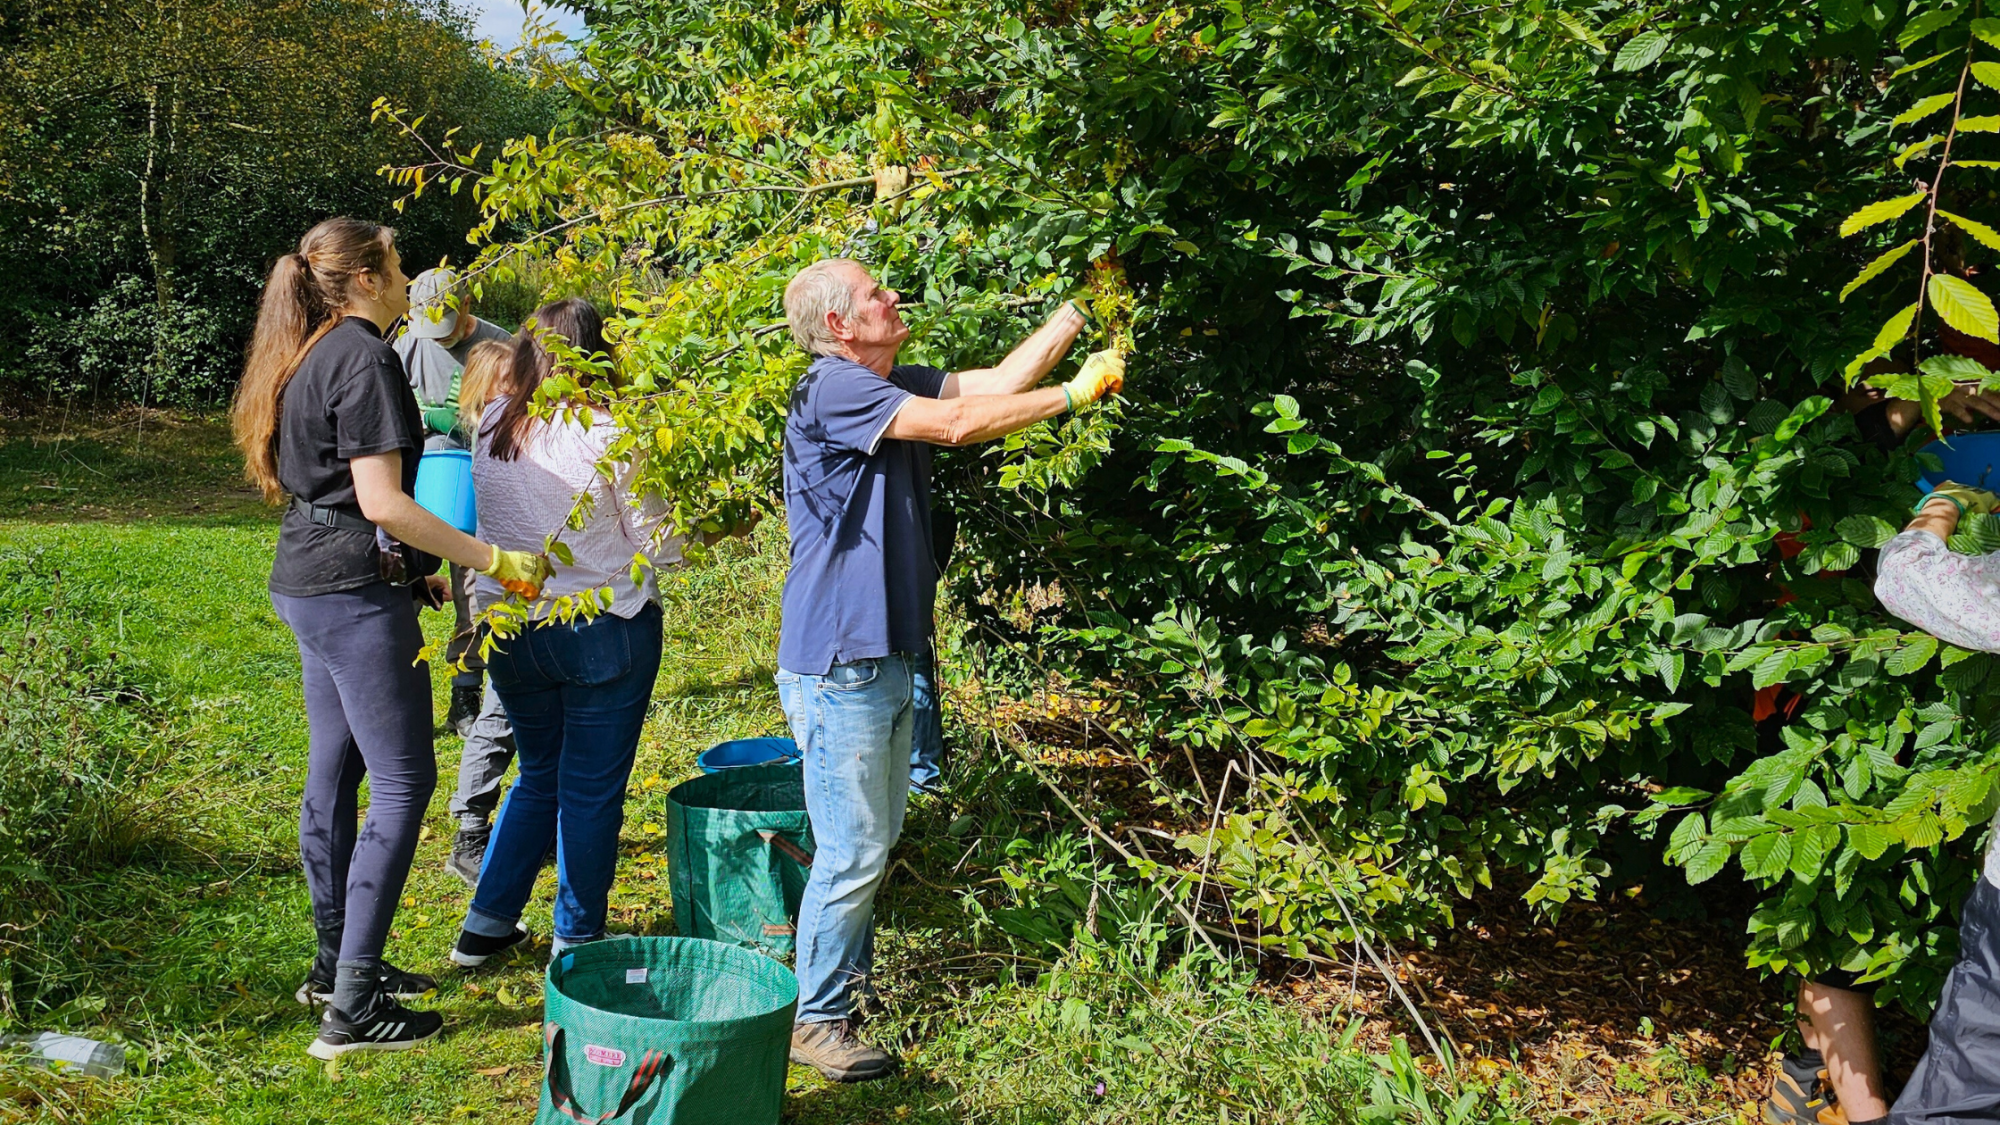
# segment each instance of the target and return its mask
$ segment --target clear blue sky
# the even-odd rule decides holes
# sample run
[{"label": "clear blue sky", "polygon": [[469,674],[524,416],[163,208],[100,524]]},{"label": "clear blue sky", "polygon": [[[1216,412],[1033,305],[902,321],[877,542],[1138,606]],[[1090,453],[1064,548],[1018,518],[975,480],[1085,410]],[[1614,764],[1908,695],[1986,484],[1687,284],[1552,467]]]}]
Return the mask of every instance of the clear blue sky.
[{"label": "clear blue sky", "polygon": [[[521,0],[459,0],[460,6],[474,15],[475,35],[490,40],[503,49],[517,45],[524,17]],[[536,6],[546,20],[573,37],[583,31],[583,19],[571,11],[537,0]]]}]

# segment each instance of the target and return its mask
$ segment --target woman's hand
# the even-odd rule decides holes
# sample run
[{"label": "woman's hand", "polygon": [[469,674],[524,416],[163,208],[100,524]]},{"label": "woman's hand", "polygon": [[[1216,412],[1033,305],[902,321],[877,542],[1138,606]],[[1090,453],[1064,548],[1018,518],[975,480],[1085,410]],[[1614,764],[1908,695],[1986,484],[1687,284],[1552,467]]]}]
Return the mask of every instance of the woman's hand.
[{"label": "woman's hand", "polygon": [[451,599],[449,578],[439,575],[433,575],[425,578],[423,586],[422,600],[429,608],[442,609]]},{"label": "woman's hand", "polygon": [[503,549],[496,546],[492,548],[491,562],[486,566],[479,568],[479,573],[496,579],[508,592],[530,599],[538,598],[543,583],[553,574],[553,566],[545,555]]}]

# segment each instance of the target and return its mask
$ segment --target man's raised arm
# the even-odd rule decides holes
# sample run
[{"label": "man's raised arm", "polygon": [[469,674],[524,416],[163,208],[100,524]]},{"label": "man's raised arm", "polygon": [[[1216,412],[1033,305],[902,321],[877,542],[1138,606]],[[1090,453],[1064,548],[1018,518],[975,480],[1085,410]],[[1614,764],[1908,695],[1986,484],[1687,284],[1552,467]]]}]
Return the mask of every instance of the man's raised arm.
[{"label": "man's raised arm", "polygon": [[963,371],[948,375],[939,396],[942,400],[976,396],[1012,396],[1032,388],[1051,371],[1067,352],[1088,321],[1075,301],[1070,301],[1060,307],[1045,324],[1014,349],[996,367]]}]

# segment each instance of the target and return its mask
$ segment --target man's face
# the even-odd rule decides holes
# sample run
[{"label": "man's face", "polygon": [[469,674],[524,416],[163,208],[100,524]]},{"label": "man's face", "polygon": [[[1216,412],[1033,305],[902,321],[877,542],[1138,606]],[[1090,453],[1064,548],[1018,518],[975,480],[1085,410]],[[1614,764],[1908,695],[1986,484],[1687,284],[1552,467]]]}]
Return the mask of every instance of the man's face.
[{"label": "man's face", "polygon": [[853,289],[856,312],[854,317],[845,323],[845,328],[851,335],[847,342],[857,350],[877,350],[898,345],[909,336],[909,329],[902,322],[898,311],[899,293],[883,287],[866,271],[857,267],[847,270]]}]

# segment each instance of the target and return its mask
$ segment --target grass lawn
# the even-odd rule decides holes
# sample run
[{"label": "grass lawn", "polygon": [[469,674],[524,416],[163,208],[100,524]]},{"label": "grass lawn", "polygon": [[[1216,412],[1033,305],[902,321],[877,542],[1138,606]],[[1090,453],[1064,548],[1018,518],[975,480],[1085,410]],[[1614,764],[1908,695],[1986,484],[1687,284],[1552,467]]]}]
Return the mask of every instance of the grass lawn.
[{"label": "grass lawn", "polygon": [[[469,896],[442,868],[452,834],[446,807],[460,743],[442,729],[436,739],[441,781],[387,955],[401,966],[440,975],[446,1036],[423,1050],[319,1064],[305,1054],[315,1019],[291,998],[312,953],[307,890],[297,869],[295,819],[307,740],[295,646],[264,594],[277,521],[241,488],[218,420],[147,415],[55,430],[46,419],[0,431],[0,620],[0,647],[22,644],[23,628],[116,655],[116,685],[93,728],[125,758],[118,815],[80,828],[79,862],[15,874],[30,920],[16,934],[0,933],[0,1032],[60,1027],[125,1042],[145,1064],[118,1080],[57,1079],[17,1061],[0,1060],[0,1119],[136,1123],[527,1122],[540,1082],[540,957],[474,975],[452,971],[445,957]],[[910,1062],[901,1078],[837,1088],[794,1066],[784,1118],[798,1123],[1347,1121],[1370,1067],[1338,1042],[1341,1029],[1272,1003],[1230,977],[1133,976],[1114,949],[1024,947],[986,923],[981,897],[1001,882],[975,851],[1016,839],[1033,802],[972,804],[920,802],[879,912],[886,1007],[875,1034],[898,1041]],[[777,732],[783,727],[771,683],[783,528],[768,520],[757,536],[666,582],[667,656],[638,756],[613,899],[613,929],[673,933],[665,865],[654,845],[669,786],[691,774],[694,753],[721,739]],[[525,921],[546,936],[553,872],[549,872]],[[434,634],[449,618],[425,614]]]}]

